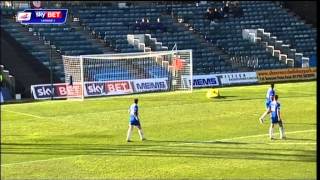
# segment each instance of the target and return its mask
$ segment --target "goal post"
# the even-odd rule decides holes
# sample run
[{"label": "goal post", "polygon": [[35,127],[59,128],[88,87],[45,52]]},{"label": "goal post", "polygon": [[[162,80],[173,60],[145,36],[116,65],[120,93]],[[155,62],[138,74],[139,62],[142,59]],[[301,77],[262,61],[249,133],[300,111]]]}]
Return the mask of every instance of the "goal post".
[{"label": "goal post", "polygon": [[192,50],[174,50],[170,51],[145,52],[129,53],[107,54],[71,56],[63,56],[63,61],[65,78],[65,82],[67,86],[68,93],[67,98],[73,98],[84,99],[85,97],[98,96],[103,96],[127,94],[147,92],[172,91],[192,91],[193,87],[192,83],[186,84],[184,78],[192,79]]}]

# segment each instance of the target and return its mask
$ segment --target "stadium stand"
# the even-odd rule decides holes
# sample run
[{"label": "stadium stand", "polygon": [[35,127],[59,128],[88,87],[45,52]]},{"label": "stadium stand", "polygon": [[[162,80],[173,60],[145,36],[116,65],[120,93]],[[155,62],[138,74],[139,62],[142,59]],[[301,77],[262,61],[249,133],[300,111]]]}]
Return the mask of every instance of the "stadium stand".
[{"label": "stadium stand", "polygon": [[[285,67],[283,63],[279,63],[276,59],[265,53],[265,51],[263,47],[252,44],[242,39],[241,34],[242,29],[253,29],[262,28],[274,34],[280,39],[284,40],[285,44],[289,44],[299,52],[304,52],[305,56],[309,56],[316,53],[316,30],[310,26],[298,21],[298,18],[292,16],[283,9],[282,9],[273,2],[264,1],[260,2],[239,1],[240,5],[244,12],[244,16],[238,17],[228,17],[219,20],[214,30],[212,30],[209,20],[205,19],[204,14],[207,8],[212,7],[223,8],[223,2],[211,2],[197,7],[193,5],[176,5],[172,10],[179,16],[183,16],[189,19],[189,23],[193,25],[195,29],[206,35],[212,43],[223,49],[226,49],[227,53],[231,55],[242,56],[257,56],[259,59],[261,69],[276,68],[281,68]],[[299,40],[301,36],[305,40]]]},{"label": "stadium stand", "polygon": [[2,11],[3,15],[1,19],[1,27],[17,40],[20,43],[34,56],[43,64],[49,68],[50,64],[50,54],[52,54],[52,58],[54,73],[59,77],[61,81],[64,81],[63,67],[61,55],[74,55],[97,54],[103,53],[112,52],[112,51],[106,48],[102,47],[97,43],[93,43],[89,35],[81,31],[77,27],[69,18],[66,24],[57,26],[51,25],[22,25],[16,22],[12,17],[14,15],[14,11],[4,10],[6,11]]},{"label": "stadium stand", "polygon": [[[94,31],[101,34],[105,34],[107,39],[114,45],[119,52],[133,52],[136,50],[129,46],[126,39],[128,34],[151,34],[151,36],[157,38],[157,41],[161,42],[170,49],[176,43],[179,49],[193,49],[194,60],[200,62],[193,65],[195,69],[201,68],[195,72],[199,74],[201,73],[206,74],[215,71],[211,68],[218,64],[212,64],[216,58],[218,63],[222,58],[218,52],[214,53],[214,47],[203,39],[198,37],[195,35],[182,25],[174,21],[170,16],[163,14],[163,7],[159,7],[153,8],[154,7],[147,8],[143,6],[134,6],[127,9],[120,9],[117,7],[102,7],[94,6],[89,9],[86,7],[78,7],[73,9],[74,13],[79,16],[80,21]],[[162,23],[167,27],[167,31],[164,32],[160,29],[155,30],[145,29],[135,29],[135,25],[136,21],[141,19],[147,16],[153,24],[160,17]],[[225,65],[225,62],[221,61],[221,65]],[[107,22],[109,23],[102,23]]]},{"label": "stadium stand", "polygon": [[[34,36],[32,32],[29,32],[27,27],[22,27],[24,26],[17,23],[12,19],[6,18],[1,18],[1,28],[2,28],[12,36],[16,41],[24,46],[35,58],[49,69],[50,61],[50,47],[48,47],[38,38]],[[61,57],[61,56],[54,51],[52,54],[53,54],[53,68],[58,75],[62,77],[63,77],[63,75],[61,71],[62,70]],[[59,61],[58,59],[60,59],[60,63]]]},{"label": "stadium stand", "polygon": [[[144,51],[127,42],[127,35],[142,34],[148,35],[170,50],[176,44],[178,49],[193,49],[193,73],[199,75],[213,73],[248,71],[259,69],[285,68],[290,66],[268,53],[262,44],[252,43],[242,38],[242,29],[256,29],[261,28],[275,36],[285,44],[310,59],[310,65],[316,66],[316,29],[305,23],[288,10],[271,1],[238,1],[237,9],[241,11],[240,15],[234,15],[236,10],[230,6],[229,14],[212,22],[204,16],[208,8],[215,8],[219,9],[225,7],[225,1],[207,1],[206,3],[186,2],[167,2],[133,3],[129,6],[122,6],[99,3],[87,6],[85,2],[77,5],[64,3],[64,8],[69,8],[69,17],[67,23],[59,26],[45,25],[21,25],[12,18],[18,9],[1,9],[1,28],[7,32],[26,48],[40,62],[49,69],[51,56],[55,75],[63,82],[64,76],[61,55],[78,55],[104,53],[120,53],[139,52]],[[254,67],[238,66],[234,65],[232,60],[243,57],[253,57],[258,59],[258,65]],[[156,77],[161,76],[160,70],[149,76]],[[145,23],[141,24],[142,18]],[[150,48],[154,51],[158,49]]]},{"label": "stadium stand", "polygon": [[[80,17],[80,21],[91,29],[101,34],[105,34],[104,38],[114,43],[121,50],[118,52],[130,52],[135,50],[129,48],[125,39],[127,34],[138,34],[149,33],[159,41],[170,48],[176,43],[179,49],[184,49],[191,48],[194,52],[194,70],[195,74],[206,74],[210,73],[239,71],[239,69],[233,69],[227,59],[234,56],[256,56],[259,60],[259,69],[280,68],[288,67],[285,63],[281,62],[276,58],[265,52],[265,47],[260,45],[254,44],[242,39],[241,34],[242,29],[249,28],[263,28],[272,33],[299,52],[303,52],[305,56],[310,57],[316,53],[316,46],[315,42],[316,30],[300,21],[294,16],[274,3],[266,1],[253,3],[246,1],[240,1],[240,6],[243,10],[243,16],[237,17],[228,16],[219,20],[215,28],[210,25],[210,21],[204,17],[205,10],[210,7],[223,8],[223,2],[210,2],[206,4],[201,4],[197,6],[193,3],[164,4],[155,6],[132,6],[127,9],[114,6],[101,7],[95,6],[89,7],[75,7],[73,12]],[[143,18],[148,18],[150,22],[155,22],[160,17],[162,23],[168,27],[168,31],[164,32],[159,29],[153,31],[149,29],[136,29],[136,22]],[[173,18],[164,11],[172,7]],[[177,23],[180,19],[182,19],[184,23]],[[300,37],[305,39],[299,40]]]}]

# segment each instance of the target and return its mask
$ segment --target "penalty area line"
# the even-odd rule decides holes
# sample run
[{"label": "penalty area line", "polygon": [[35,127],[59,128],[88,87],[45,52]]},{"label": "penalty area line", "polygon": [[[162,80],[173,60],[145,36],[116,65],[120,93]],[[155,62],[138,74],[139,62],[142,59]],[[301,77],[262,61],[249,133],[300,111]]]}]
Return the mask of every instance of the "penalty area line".
[{"label": "penalty area line", "polygon": [[[209,142],[224,141],[230,141],[240,139],[244,139],[258,137],[268,136],[270,134],[261,134],[257,135],[243,136],[231,138],[226,139],[222,139],[213,141],[206,141],[204,142]],[[312,130],[308,130],[294,131],[284,133],[286,134],[293,134],[298,133],[309,132],[313,132],[317,130],[315,129],[310,129]],[[280,133],[276,133],[274,134],[278,134]]]},{"label": "penalty area line", "polygon": [[15,163],[1,164],[1,168],[2,167],[13,165],[27,164],[30,163],[43,162],[47,161],[62,160],[71,158],[75,158],[83,156],[89,156],[87,155],[76,155],[74,156],[61,157],[57,158],[44,159],[29,161],[17,162]]},{"label": "penalty area line", "polygon": [[[174,143],[170,145],[175,145],[192,144],[207,143],[222,142],[227,141],[231,141],[241,139],[253,138],[258,137],[262,137],[270,135],[268,134],[257,134],[259,135],[255,135],[243,136],[237,137],[225,139],[221,139],[215,140],[205,141],[194,143],[195,142],[185,143]],[[284,134],[291,134],[307,132],[313,132],[317,130],[315,129],[311,129],[309,130],[293,131],[287,132]],[[282,143],[285,144],[317,144],[315,143],[297,143],[291,142],[293,143]],[[267,144],[281,144],[279,143],[264,143]],[[280,134],[278,133],[273,133],[276,134]]]},{"label": "penalty area line", "polygon": [[314,142],[304,142],[306,143],[302,142],[301,143],[297,142],[282,142],[280,143],[267,143],[265,144],[270,144],[285,145],[315,145],[318,143]]},{"label": "penalty area line", "polygon": [[46,118],[44,117],[43,117],[31,114],[27,113],[20,112],[8,110],[3,110],[1,111],[9,112],[13,113],[20,114],[32,117],[39,118]]}]

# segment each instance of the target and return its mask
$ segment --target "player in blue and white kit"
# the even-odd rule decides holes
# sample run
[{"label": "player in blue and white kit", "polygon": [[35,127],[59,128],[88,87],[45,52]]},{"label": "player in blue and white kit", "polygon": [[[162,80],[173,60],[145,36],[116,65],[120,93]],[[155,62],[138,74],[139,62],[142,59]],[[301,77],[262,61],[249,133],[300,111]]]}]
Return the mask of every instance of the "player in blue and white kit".
[{"label": "player in blue and white kit", "polygon": [[138,99],[134,99],[134,103],[130,106],[129,111],[130,115],[129,122],[129,127],[127,135],[127,142],[130,142],[131,135],[134,127],[135,125],[138,129],[138,131],[141,140],[145,140],[144,135],[143,137],[143,132],[140,124],[138,110]]},{"label": "player in blue and white kit", "polygon": [[275,96],[274,84],[271,84],[271,86],[268,90],[266,94],[266,100],[265,102],[266,110],[259,119],[260,123],[263,123],[266,115],[268,114],[269,105],[272,101],[272,96]]},{"label": "player in blue and white kit", "polygon": [[281,139],[285,139],[284,129],[281,117],[280,110],[280,102],[278,100],[278,95],[274,95],[276,96],[272,96],[273,101],[269,103],[269,108],[268,112],[271,113],[271,122],[269,130],[269,136],[271,140],[275,138],[273,136],[274,126],[275,124],[279,124],[280,138]]},{"label": "player in blue and white kit", "polygon": [[269,105],[272,101],[272,97],[276,95],[275,92],[274,88],[274,84],[271,84],[271,88],[270,86],[269,88],[266,95],[266,107],[268,110],[269,106]]}]

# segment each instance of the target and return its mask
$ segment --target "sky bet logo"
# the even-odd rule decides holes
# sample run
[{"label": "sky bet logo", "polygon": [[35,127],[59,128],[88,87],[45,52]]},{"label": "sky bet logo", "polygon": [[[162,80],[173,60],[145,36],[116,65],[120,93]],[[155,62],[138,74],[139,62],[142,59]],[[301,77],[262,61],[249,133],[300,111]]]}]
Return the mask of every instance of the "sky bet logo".
[{"label": "sky bet logo", "polygon": [[68,10],[66,9],[27,9],[22,12],[18,12],[17,17],[17,21],[22,23],[23,24],[63,24],[66,22]]},{"label": "sky bet logo", "polygon": [[62,14],[61,11],[35,11],[36,17],[40,17],[44,19],[45,18],[57,18],[55,19],[59,18],[62,18]]}]

